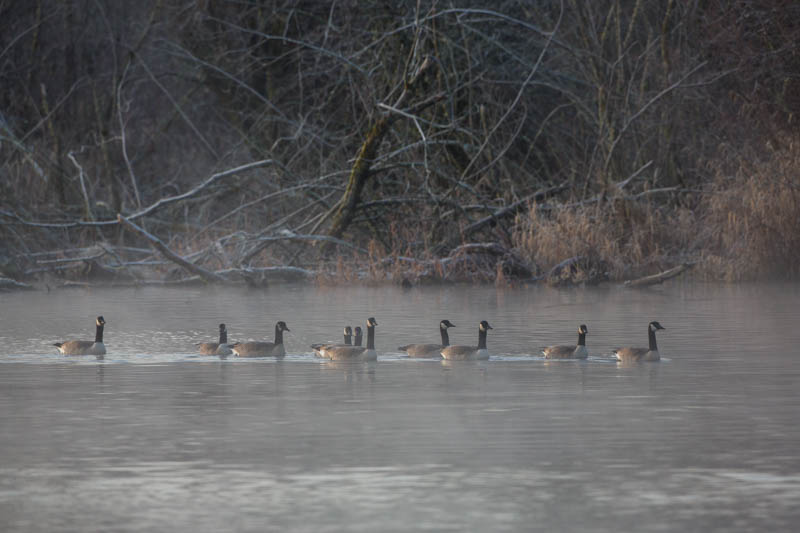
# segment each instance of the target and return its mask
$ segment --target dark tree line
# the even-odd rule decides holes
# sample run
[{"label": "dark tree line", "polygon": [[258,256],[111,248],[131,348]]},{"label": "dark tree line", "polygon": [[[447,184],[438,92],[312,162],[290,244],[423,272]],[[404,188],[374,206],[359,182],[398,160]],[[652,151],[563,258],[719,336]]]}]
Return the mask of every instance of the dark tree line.
[{"label": "dark tree line", "polygon": [[[621,223],[631,223],[629,202],[654,204],[658,209],[702,209],[705,194],[734,163],[719,153],[757,144],[777,149],[792,140],[800,99],[800,7],[789,1],[742,2],[578,0],[480,2],[402,1],[224,1],[0,0],[0,268],[16,276],[40,272],[43,260],[71,269],[69,249],[106,243],[105,266],[115,268],[147,262],[130,250],[143,243],[118,222],[118,213],[199,266],[214,270],[270,265],[315,266],[345,253],[381,262],[390,256],[425,261],[446,256],[465,243],[488,240],[520,252],[519,230],[533,201],[548,213],[623,199]],[[535,263],[537,249],[522,253]]]}]

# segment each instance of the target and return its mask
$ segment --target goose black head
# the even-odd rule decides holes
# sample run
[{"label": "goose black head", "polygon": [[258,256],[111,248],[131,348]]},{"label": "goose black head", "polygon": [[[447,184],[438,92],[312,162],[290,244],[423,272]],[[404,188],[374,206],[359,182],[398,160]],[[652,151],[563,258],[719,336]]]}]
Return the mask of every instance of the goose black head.
[{"label": "goose black head", "polygon": [[221,332],[226,331],[226,325],[224,323],[220,323],[219,326],[219,331]]},{"label": "goose black head", "polygon": [[374,327],[378,325],[378,324],[375,318],[374,317],[370,317],[367,321],[367,326],[370,327]]},{"label": "goose black head", "polygon": [[480,329],[484,331],[491,329],[493,329],[486,320],[484,320],[480,322]]},{"label": "goose black head", "polygon": [[282,331],[290,331],[285,322],[284,321],[280,321],[277,323],[277,327]]},{"label": "goose black head", "polygon": [[453,325],[449,320],[445,319],[440,322],[440,328],[445,328],[456,327],[454,323]]},{"label": "goose black head", "polygon": [[353,331],[351,326],[346,326],[344,329],[344,335],[351,336]]},{"label": "goose black head", "polygon": [[656,330],[660,330],[667,329],[660,325],[661,324],[657,321],[651,321],[649,325],[650,330],[654,331]]},{"label": "goose black head", "polygon": [[98,316],[96,319],[96,324],[97,326],[101,326],[105,324],[106,323],[103,317],[104,316]]},{"label": "goose black head", "polygon": [[578,329],[578,333],[582,334],[586,334],[588,333],[588,329],[586,325],[585,324],[581,324]]}]

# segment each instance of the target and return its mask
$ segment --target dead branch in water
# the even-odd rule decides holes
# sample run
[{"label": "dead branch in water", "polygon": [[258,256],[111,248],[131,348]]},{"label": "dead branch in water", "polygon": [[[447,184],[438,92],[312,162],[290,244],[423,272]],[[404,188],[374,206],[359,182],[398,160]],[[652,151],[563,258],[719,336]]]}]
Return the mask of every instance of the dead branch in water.
[{"label": "dead branch in water", "polygon": [[127,219],[118,213],[118,221],[124,226],[145,238],[160,252],[167,258],[190,272],[199,276],[207,282],[223,283],[227,281],[224,277],[205,269],[186,260],[172,251],[159,239],[142,228]]},{"label": "dead branch in water", "polygon": [[643,287],[661,283],[669,279],[677,276],[696,264],[693,262],[687,262],[657,274],[652,275],[632,280],[625,281],[623,286],[630,288]]},{"label": "dead branch in water", "polygon": [[27,283],[19,282],[10,278],[0,277],[0,290],[9,289],[33,289],[33,287]]}]

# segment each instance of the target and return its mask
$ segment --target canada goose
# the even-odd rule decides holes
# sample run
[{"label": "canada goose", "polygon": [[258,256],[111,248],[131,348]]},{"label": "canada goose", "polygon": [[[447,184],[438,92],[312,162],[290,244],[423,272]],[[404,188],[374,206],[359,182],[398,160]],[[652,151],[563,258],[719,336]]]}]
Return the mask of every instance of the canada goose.
[{"label": "canada goose", "polygon": [[550,359],[565,359],[569,358],[584,359],[588,358],[588,352],[585,343],[585,338],[588,330],[586,325],[580,325],[578,329],[578,340],[577,345],[556,345],[547,347],[542,350],[543,357]]},{"label": "canada goose", "polygon": [[620,349],[614,350],[614,354],[619,361],[627,362],[648,361],[657,361],[661,359],[657,348],[655,332],[665,328],[656,321],[651,321],[648,326],[648,330],[649,348],[626,347]]},{"label": "canada goose", "polygon": [[340,345],[341,344],[329,343],[316,343],[311,345],[317,357],[323,357],[321,350],[324,347],[337,345],[342,346],[352,346],[352,337],[353,331],[351,326],[346,326],[344,329],[344,343]]},{"label": "canada goose", "polygon": [[441,356],[440,352],[445,347],[449,346],[449,336],[447,330],[450,327],[454,327],[456,326],[446,319],[440,322],[441,344],[411,344],[398,347],[399,350],[407,353],[409,357],[433,357],[440,358]]},{"label": "canada goose", "polygon": [[362,327],[358,326],[354,328],[354,338],[353,345],[359,347],[363,346],[362,345],[362,338],[363,340]]},{"label": "canada goose", "polygon": [[477,347],[473,346],[459,345],[449,346],[441,349],[440,354],[447,360],[484,360],[489,359],[490,355],[487,349],[487,333],[489,329],[493,329],[486,320],[480,322],[479,327],[479,341]]},{"label": "canada goose", "polygon": [[95,342],[87,341],[71,340],[62,342],[54,343],[61,353],[65,355],[92,355],[101,356],[106,354],[106,349],[103,342],[103,333],[105,322],[103,316],[96,317],[96,331]]},{"label": "canada goose", "polygon": [[370,317],[367,321],[367,348],[359,346],[337,346],[323,347],[322,352],[324,357],[336,361],[348,360],[349,361],[373,361],[377,360],[377,355],[374,342],[375,334],[375,328],[378,324],[374,317]]},{"label": "canada goose", "polygon": [[285,322],[280,321],[275,324],[275,338],[274,342],[254,342],[236,343],[232,345],[232,350],[235,355],[241,357],[270,357],[268,356],[282,357],[286,354],[283,342],[283,331],[290,331]]},{"label": "canada goose", "polygon": [[219,342],[217,343],[210,342],[200,343],[197,344],[198,348],[200,354],[209,355],[228,355],[232,354],[231,346],[227,342],[227,332],[225,323],[221,323],[219,326]]}]

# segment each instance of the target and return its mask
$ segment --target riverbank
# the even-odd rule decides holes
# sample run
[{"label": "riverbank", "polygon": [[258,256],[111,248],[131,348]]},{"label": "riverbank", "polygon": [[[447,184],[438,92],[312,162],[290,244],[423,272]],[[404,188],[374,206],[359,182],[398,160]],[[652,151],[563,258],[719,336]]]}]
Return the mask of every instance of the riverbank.
[{"label": "riverbank", "polygon": [[[344,267],[342,262],[315,270],[297,267],[262,267],[234,268],[213,272],[214,279],[190,273],[171,279],[167,276],[139,276],[126,272],[118,276],[116,267],[98,263],[95,257],[57,260],[62,264],[58,277],[47,271],[26,283],[0,276],[0,291],[66,288],[90,288],[164,286],[241,285],[252,287],[267,287],[273,284],[302,283],[330,286],[343,285],[398,285],[405,288],[446,284],[483,284],[492,283],[498,286],[528,285],[541,283],[553,286],[572,286],[595,285],[609,281],[608,273],[589,269],[591,259],[579,256],[560,262],[544,274],[538,274],[515,253],[496,243],[476,243],[459,247],[454,255],[440,260],[421,261],[406,257],[385,258],[378,266],[372,265],[368,268]],[[624,281],[624,286],[637,287],[658,284],[689,271],[696,264],[685,262],[662,272]],[[71,274],[64,276],[63,262],[73,266]]]},{"label": "riverbank", "polygon": [[[483,225],[474,233],[488,240],[448,246],[465,228],[449,228],[442,218],[438,229],[421,222],[391,223],[388,240],[355,235],[349,240],[321,234],[301,234],[285,229],[267,232],[252,226],[248,232],[227,225],[208,230],[200,239],[194,229],[172,222],[165,230],[165,219],[132,222],[121,214],[114,223],[76,221],[70,230],[55,222],[7,221],[2,227],[19,244],[14,253],[12,240],[0,255],[0,275],[12,280],[0,284],[0,288],[11,289],[28,286],[227,283],[262,286],[277,282],[302,281],[324,285],[398,283],[412,286],[433,283],[547,283],[553,285],[578,285],[628,281],[668,271],[682,265],[693,265],[690,274],[695,279],[729,281],[796,279],[800,273],[800,180],[795,171],[800,165],[800,145],[786,141],[781,150],[739,156],[729,164],[716,168],[714,181],[703,190],[648,189],[629,195],[625,191],[630,182],[615,185],[610,192],[576,201],[567,189],[545,199],[493,210],[497,216],[471,223]],[[434,234],[434,229],[440,233],[440,242],[420,240],[419,235]]]}]

